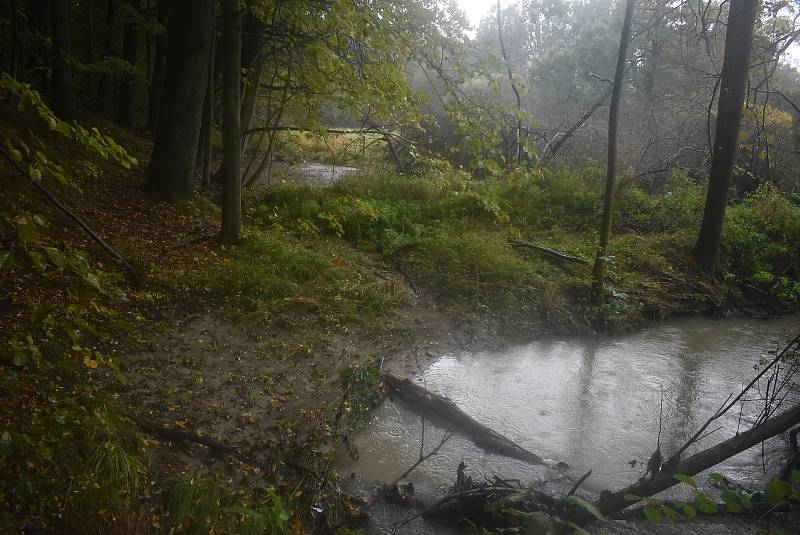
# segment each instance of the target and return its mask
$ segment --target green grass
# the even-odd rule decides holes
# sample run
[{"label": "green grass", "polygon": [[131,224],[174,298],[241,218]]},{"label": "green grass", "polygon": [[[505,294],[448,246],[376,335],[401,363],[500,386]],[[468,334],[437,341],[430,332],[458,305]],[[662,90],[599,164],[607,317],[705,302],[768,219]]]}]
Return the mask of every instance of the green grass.
[{"label": "green grass", "polygon": [[[610,251],[609,282],[612,311],[588,304],[589,269],[573,265],[558,267],[539,255],[512,247],[509,241],[522,238],[591,260],[594,254],[603,182],[601,169],[592,167],[571,170],[561,166],[530,173],[517,172],[501,180],[474,181],[467,175],[440,164],[419,176],[398,176],[390,173],[353,176],[327,188],[287,185],[250,197],[249,221],[266,235],[280,234],[285,243],[314,243],[316,252],[321,242],[337,249],[341,258],[349,259],[360,252],[373,253],[402,265],[416,281],[436,289],[441,297],[471,308],[487,308],[510,317],[534,316],[543,321],[571,324],[595,317],[600,323],[629,322],[654,302],[660,307],[668,295],[653,297],[648,285],[662,276],[700,278],[691,260],[691,250],[703,209],[704,187],[676,172],[658,191],[647,192],[628,182],[618,193],[614,235]],[[800,208],[786,197],[767,186],[741,203],[730,208],[725,228],[721,272],[728,281],[756,283],[791,306],[797,306],[800,257],[796,244],[800,242]],[[315,280],[332,280],[339,276],[323,264],[309,260],[303,263],[315,267]],[[266,252],[290,270],[293,263]]]}]

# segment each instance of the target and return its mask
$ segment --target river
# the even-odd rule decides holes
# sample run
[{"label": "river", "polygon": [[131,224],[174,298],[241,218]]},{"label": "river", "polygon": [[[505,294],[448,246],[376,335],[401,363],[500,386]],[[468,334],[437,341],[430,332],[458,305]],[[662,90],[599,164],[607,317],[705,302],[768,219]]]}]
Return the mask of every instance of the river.
[{"label": "river", "polygon": [[[767,321],[748,319],[677,319],[625,336],[539,340],[525,345],[485,352],[451,352],[432,362],[417,378],[429,389],[448,396],[467,413],[530,450],[550,460],[568,463],[568,469],[534,466],[485,453],[458,435],[444,445],[439,453],[408,476],[420,499],[430,501],[444,494],[453,481],[457,465],[463,458],[472,476],[515,478],[561,496],[576,478],[591,468],[593,473],[582,489],[588,498],[603,490],[620,488],[642,477],[648,456],[656,448],[661,418],[661,449],[668,455],[692,434],[732,393],[736,394],[753,376],[754,366],[800,331],[800,321],[793,317]],[[349,476],[350,489],[368,495],[373,484],[393,480],[418,459],[423,419],[399,402],[387,401],[378,411],[373,422],[355,441],[361,456],[355,462],[341,458],[338,468],[341,474]],[[765,444],[763,459],[761,448],[752,448],[713,469],[748,488],[759,488],[770,478],[786,451],[785,439],[778,436]],[[761,409],[754,401],[733,412],[720,420],[721,429],[702,442],[705,447],[735,434],[737,426],[746,426]],[[413,512],[381,505],[372,511],[371,533],[387,532],[392,523]],[[425,451],[434,447],[444,432],[443,423],[425,420]],[[450,527],[417,522],[399,533],[459,533]],[[661,496],[680,496],[680,488]]]}]

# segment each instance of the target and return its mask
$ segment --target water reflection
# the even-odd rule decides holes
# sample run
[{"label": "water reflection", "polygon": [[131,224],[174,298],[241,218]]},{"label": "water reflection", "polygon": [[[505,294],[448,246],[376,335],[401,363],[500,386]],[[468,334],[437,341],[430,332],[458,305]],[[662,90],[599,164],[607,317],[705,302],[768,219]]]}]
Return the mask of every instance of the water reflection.
[{"label": "water reflection", "polygon": [[[715,411],[731,392],[737,392],[752,375],[752,367],[762,355],[800,328],[797,318],[789,318],[776,321],[691,319],[665,323],[644,332],[613,339],[580,339],[543,341],[499,351],[449,355],[433,363],[424,374],[429,389],[446,394],[472,416],[546,458],[567,461],[576,477],[591,467],[593,475],[585,486],[590,491],[621,487],[641,477],[644,463],[657,444],[661,391],[664,397],[662,449],[668,456]],[[356,464],[342,463],[341,469],[362,474],[366,481],[388,481],[415,461],[419,451],[419,416],[389,403],[379,412],[374,425],[357,439],[362,456]],[[552,482],[559,474],[484,453],[459,436],[411,477],[421,489],[440,490],[450,485],[458,463],[463,457],[472,470],[539,483]],[[763,480],[759,447],[731,459],[716,469],[746,485]],[[723,429],[707,440],[706,445],[734,435],[739,413],[722,419]],[[754,405],[743,409],[744,418],[759,409]],[[774,445],[772,456],[781,454],[780,444]]]}]

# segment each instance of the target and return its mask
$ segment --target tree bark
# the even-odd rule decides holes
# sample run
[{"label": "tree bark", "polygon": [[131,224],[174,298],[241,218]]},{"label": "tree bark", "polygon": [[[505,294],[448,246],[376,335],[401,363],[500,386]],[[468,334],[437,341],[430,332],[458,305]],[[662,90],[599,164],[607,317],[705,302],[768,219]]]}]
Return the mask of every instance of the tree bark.
[{"label": "tree bark", "polygon": [[[151,132],[155,138],[166,73],[167,48],[168,46],[167,33],[166,31],[156,36],[154,57],[153,62],[153,75],[151,81],[151,89],[149,103],[147,127]],[[171,0],[159,0],[158,9],[158,22],[166,28],[169,23],[169,17]]]},{"label": "tree bark", "polygon": [[211,183],[213,156],[213,135],[215,100],[215,66],[216,44],[216,31],[212,30],[209,55],[208,74],[208,80],[204,105],[203,142],[202,152],[203,156],[202,167],[203,165],[203,180],[207,187],[210,187]]},{"label": "tree bark", "polygon": [[73,85],[71,69],[68,63],[69,50],[68,13],[69,4],[61,0],[51,0],[50,4],[51,24],[51,35],[53,47],[51,83],[51,94],[53,110],[59,118],[68,122],[73,122],[77,117],[76,100]]},{"label": "tree bark", "polygon": [[630,41],[631,25],[634,9],[635,0],[627,0],[626,5],[614,80],[612,89],[609,116],[607,172],[605,190],[603,216],[600,229],[600,237],[593,270],[595,296],[599,298],[602,294],[605,269],[605,257],[611,233],[617,169],[617,136],[619,111],[628,45]]},{"label": "tree bark", "polygon": [[725,212],[738,143],[738,138],[747,84],[750,54],[757,11],[757,0],[731,0],[726,35],[723,65],[711,169],[703,218],[694,252],[695,260],[704,271],[710,274],[716,271],[721,241]]},{"label": "tree bark", "polygon": [[242,138],[241,127],[241,29],[242,13],[239,7],[239,0],[224,0],[223,7],[223,107],[223,185],[222,224],[220,236],[221,243],[230,244],[238,241],[241,221],[241,142]]},{"label": "tree bark", "polygon": [[521,116],[521,97],[513,77],[511,66],[506,50],[502,34],[502,21],[500,0],[497,0],[496,8],[497,12],[498,38],[503,58],[506,66],[507,74],[511,87],[516,99],[517,119],[515,138],[516,147],[515,160],[518,165],[521,162],[522,148],[521,129],[522,131]]},{"label": "tree bark", "polygon": [[208,72],[208,62],[213,0],[172,0],[169,22],[169,48],[167,54],[166,74],[150,167],[146,190],[153,198],[172,201],[193,198],[193,179]]},{"label": "tree bark", "polygon": [[[137,15],[141,12],[141,4],[140,0],[131,0],[129,6],[137,13],[128,12],[128,20],[125,25],[123,30],[122,51],[122,58],[134,68],[136,67],[138,46],[138,32],[135,19]],[[118,106],[117,112],[118,122],[123,125],[129,127],[133,126],[132,99],[132,93],[131,95],[133,74],[123,74],[120,80]]]},{"label": "tree bark", "polygon": [[[113,49],[114,26],[114,22],[116,15],[116,2],[113,0],[107,0],[107,6],[105,22],[105,38],[103,44],[103,54],[105,58],[116,55]],[[104,72],[100,75],[95,102],[95,108],[101,111],[105,109],[108,93],[110,75]]]},{"label": "tree bark", "polygon": [[604,493],[595,504],[605,516],[621,510],[635,503],[625,499],[625,495],[651,496],[679,483],[673,476],[677,474],[692,476],[703,471],[800,423],[800,405],[796,405],[790,409],[768,419],[749,431],[741,433],[712,447],[702,451],[661,471],[651,480],[643,480],[611,494]]},{"label": "tree bark", "polygon": [[[245,83],[241,114],[241,124],[243,131],[247,131],[251,125],[257,102],[260,88],[260,83],[266,59],[263,47],[256,56],[252,64],[248,69],[248,73],[245,79]],[[247,150],[249,135],[245,134],[242,138],[242,151]]]},{"label": "tree bark", "polygon": [[395,394],[416,406],[420,406],[427,412],[435,415],[453,425],[476,445],[488,451],[530,463],[543,465],[547,464],[540,456],[523,448],[504,436],[478,422],[458,408],[451,400],[435,394],[408,380],[386,373],[383,377],[385,385]]}]

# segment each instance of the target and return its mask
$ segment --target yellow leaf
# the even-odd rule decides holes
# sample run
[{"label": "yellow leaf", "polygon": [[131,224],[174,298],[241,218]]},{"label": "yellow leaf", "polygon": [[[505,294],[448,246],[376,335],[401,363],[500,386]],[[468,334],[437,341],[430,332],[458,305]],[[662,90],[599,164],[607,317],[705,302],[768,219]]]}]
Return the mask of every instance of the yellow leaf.
[{"label": "yellow leaf", "polygon": [[97,368],[98,364],[99,363],[95,360],[91,359],[89,355],[85,355],[83,360],[83,364],[88,368],[92,369]]}]

